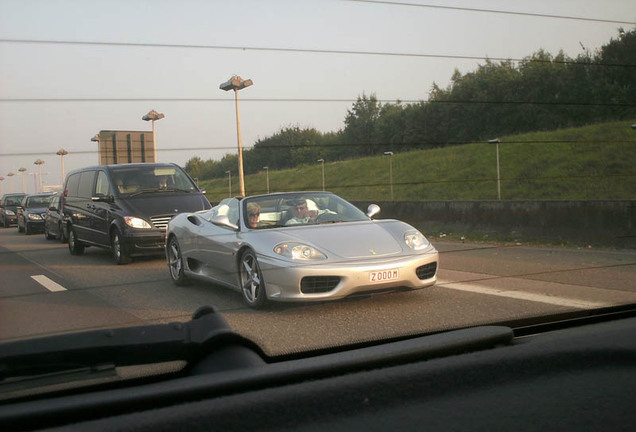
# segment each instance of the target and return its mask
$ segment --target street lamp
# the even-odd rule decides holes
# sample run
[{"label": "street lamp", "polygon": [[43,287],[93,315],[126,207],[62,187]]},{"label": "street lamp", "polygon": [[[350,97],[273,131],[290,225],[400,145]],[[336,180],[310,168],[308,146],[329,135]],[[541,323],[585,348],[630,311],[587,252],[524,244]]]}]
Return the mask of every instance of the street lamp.
[{"label": "street lamp", "polygon": [[497,173],[497,182],[498,200],[501,200],[501,183],[500,170],[500,166],[499,147],[500,139],[496,138],[496,139],[489,140],[488,142],[492,144],[496,144],[496,151]]},{"label": "street lamp", "polygon": [[[101,164],[100,155],[99,134],[95,134],[92,138],[91,136],[91,142],[95,142],[98,143],[98,164]],[[104,159],[106,156],[106,150],[104,149],[105,150],[104,153]]]},{"label": "street lamp", "polygon": [[37,165],[38,165],[39,186],[39,192],[42,193],[43,191],[42,176],[42,172],[41,165],[45,163],[43,160],[39,159],[38,159],[33,163]]},{"label": "street lamp", "polygon": [[244,80],[240,77],[235,75],[225,82],[221,84],[219,88],[225,91],[233,90],[235,95],[236,120],[237,128],[238,154],[238,162],[239,180],[240,194],[245,197],[245,190],[243,168],[243,161],[242,148],[240,124],[240,116],[238,95],[238,91],[252,85],[253,81],[250,79]]},{"label": "street lamp", "polygon": [[386,151],[385,150],[384,155],[389,156],[389,167],[390,187],[390,198],[392,202],[394,200],[393,183],[393,177],[392,160],[394,153],[391,151]]},{"label": "street lamp", "polygon": [[0,176],[0,196],[4,195],[3,188],[3,182],[5,178],[2,176]]},{"label": "street lamp", "polygon": [[262,168],[266,170],[266,178],[267,194],[271,193],[270,192],[269,174],[269,167],[267,166],[265,166]]},{"label": "street lamp", "polygon": [[322,191],[325,191],[325,180],[324,159],[320,159],[316,161],[321,163],[322,173]]},{"label": "street lamp", "polygon": [[17,170],[22,173],[22,193],[26,193],[25,177],[25,173],[27,170],[26,168],[22,167]]},{"label": "street lamp", "polygon": [[6,175],[8,176],[10,180],[9,193],[12,193],[13,191],[13,176],[15,176],[15,173],[11,172],[10,172]]},{"label": "street lamp", "polygon": [[231,171],[227,171],[224,173],[228,174],[229,190],[229,197],[233,196],[232,195],[232,188],[231,175]]},{"label": "street lamp", "polygon": [[62,179],[62,183],[60,184],[64,185],[65,175],[64,160],[64,156],[68,154],[67,150],[61,149],[55,154],[61,156],[61,161]]},{"label": "street lamp", "polygon": [[154,158],[153,162],[157,162],[157,144],[155,126],[155,121],[162,119],[166,116],[162,113],[158,113],[156,110],[152,110],[142,117],[142,120],[147,121],[152,121],[153,145],[154,153]]}]

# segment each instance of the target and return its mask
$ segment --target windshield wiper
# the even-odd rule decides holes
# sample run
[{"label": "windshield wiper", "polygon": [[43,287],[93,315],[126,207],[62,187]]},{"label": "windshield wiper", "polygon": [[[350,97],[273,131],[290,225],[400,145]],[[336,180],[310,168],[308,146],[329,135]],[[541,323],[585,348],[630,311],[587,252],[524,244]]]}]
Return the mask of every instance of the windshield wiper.
[{"label": "windshield wiper", "polygon": [[265,356],[258,345],[232,331],[225,319],[210,306],[200,307],[195,313],[191,321],[73,333],[4,343],[0,349],[0,393],[5,385],[14,385],[18,382],[41,378],[48,380],[55,376],[66,376],[71,380],[73,375],[91,373],[110,373],[115,367],[153,364],[174,361],[185,361],[193,366],[201,359],[213,352],[231,346],[244,348],[245,354],[241,359],[241,349],[232,351],[240,355],[225,365],[226,369],[258,364],[256,352],[264,364]]}]

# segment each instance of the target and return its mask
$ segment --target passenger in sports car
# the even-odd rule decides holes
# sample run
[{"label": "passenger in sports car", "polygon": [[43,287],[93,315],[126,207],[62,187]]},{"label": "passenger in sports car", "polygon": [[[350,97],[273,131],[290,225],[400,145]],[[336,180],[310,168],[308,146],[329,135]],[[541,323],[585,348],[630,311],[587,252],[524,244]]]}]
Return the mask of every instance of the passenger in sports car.
[{"label": "passenger in sports car", "polygon": [[294,216],[288,220],[284,225],[307,224],[316,223],[316,218],[320,215],[327,212],[326,210],[313,209],[309,209],[308,201],[304,198],[300,198],[292,205],[291,209]]}]

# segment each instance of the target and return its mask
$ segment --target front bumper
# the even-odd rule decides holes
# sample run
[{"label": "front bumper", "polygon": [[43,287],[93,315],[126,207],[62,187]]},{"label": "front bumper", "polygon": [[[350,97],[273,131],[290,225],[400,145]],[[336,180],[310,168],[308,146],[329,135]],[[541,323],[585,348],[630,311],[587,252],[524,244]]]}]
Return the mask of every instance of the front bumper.
[{"label": "front bumper", "polygon": [[127,229],[122,235],[121,241],[123,246],[131,256],[138,255],[146,255],[163,254],[164,251],[166,235],[165,231],[154,229],[145,230],[137,229]]},{"label": "front bumper", "polygon": [[[405,289],[417,289],[435,285],[437,278],[437,265],[439,261],[439,253],[433,249],[424,253],[406,257],[369,259],[350,262],[336,263],[324,263],[299,264],[263,256],[258,257],[259,263],[269,299],[279,301],[319,301],[339,299],[358,294],[371,293],[381,291]],[[396,269],[399,273],[399,277],[394,279],[375,282],[370,282],[370,272],[384,272]],[[307,292],[307,278],[303,284],[304,277],[327,281],[320,292]],[[418,278],[418,268],[420,274]]]}]

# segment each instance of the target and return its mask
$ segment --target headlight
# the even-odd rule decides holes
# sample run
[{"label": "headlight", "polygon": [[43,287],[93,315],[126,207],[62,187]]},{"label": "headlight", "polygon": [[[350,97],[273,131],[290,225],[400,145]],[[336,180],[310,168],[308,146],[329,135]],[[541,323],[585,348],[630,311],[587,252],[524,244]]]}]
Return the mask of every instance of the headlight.
[{"label": "headlight", "polygon": [[413,231],[409,231],[404,234],[404,239],[406,243],[411,249],[416,250],[420,250],[426,248],[429,244],[428,240],[418,231],[414,230]]},{"label": "headlight", "polygon": [[146,229],[148,229],[152,228],[150,224],[144,220],[140,218],[134,217],[125,217],[124,219],[127,225],[128,225],[133,228]]},{"label": "headlight", "polygon": [[26,216],[31,220],[42,220],[42,217],[38,214],[34,213],[30,213]]},{"label": "headlight", "polygon": [[11,216],[15,216],[15,212],[9,209],[5,209],[5,214]]},{"label": "headlight", "polygon": [[323,253],[312,247],[301,243],[290,242],[286,243],[281,243],[275,246],[273,250],[277,254],[291,259],[300,260],[325,260],[327,257]]}]

